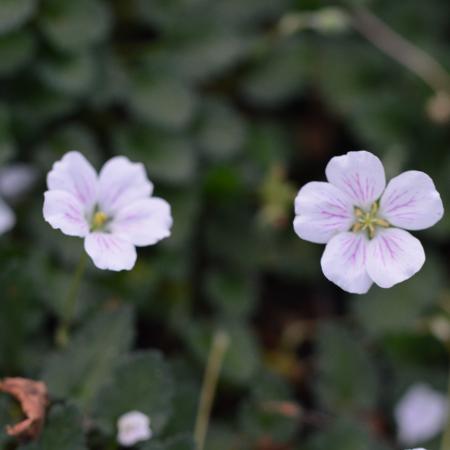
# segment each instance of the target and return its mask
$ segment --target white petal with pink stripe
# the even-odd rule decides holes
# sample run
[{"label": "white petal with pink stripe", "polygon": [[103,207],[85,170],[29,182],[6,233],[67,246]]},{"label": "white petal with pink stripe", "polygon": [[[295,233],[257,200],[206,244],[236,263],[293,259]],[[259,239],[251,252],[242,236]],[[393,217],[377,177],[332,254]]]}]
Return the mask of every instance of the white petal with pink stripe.
[{"label": "white petal with pink stripe", "polygon": [[425,173],[418,171],[407,171],[392,179],[389,183],[380,201],[380,214],[393,225],[402,228],[410,230],[419,230],[428,228],[434,225],[442,218],[444,211],[442,201],[431,178]]}]

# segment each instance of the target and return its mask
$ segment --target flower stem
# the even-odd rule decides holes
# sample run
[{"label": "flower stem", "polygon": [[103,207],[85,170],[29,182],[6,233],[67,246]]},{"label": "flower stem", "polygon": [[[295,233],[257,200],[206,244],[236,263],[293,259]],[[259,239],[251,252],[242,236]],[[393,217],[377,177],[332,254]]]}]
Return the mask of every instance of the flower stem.
[{"label": "flower stem", "polygon": [[[450,414],[448,414],[446,426],[443,433],[442,437],[441,446],[441,450],[446,450],[450,449]],[[450,412],[450,374],[449,372],[448,389],[448,409]]]},{"label": "flower stem", "polygon": [[438,91],[450,92],[450,77],[445,67],[429,54],[406,39],[388,26],[388,25],[366,8],[362,7],[358,7],[353,9],[352,13],[353,25],[366,39],[383,52],[388,55],[420,78],[432,89]]},{"label": "flower stem", "polygon": [[60,347],[65,347],[69,341],[70,327],[71,327],[76,308],[76,302],[81,281],[87,265],[87,254],[83,251],[77,267],[72,279],[64,304],[63,309],[62,316],[55,335],[56,344]]},{"label": "flower stem", "polygon": [[203,450],[204,448],[211,412],[221,369],[224,357],[229,345],[229,336],[223,331],[217,331],[214,336],[204,376],[202,388],[196,422],[194,436],[197,448],[197,450]]}]

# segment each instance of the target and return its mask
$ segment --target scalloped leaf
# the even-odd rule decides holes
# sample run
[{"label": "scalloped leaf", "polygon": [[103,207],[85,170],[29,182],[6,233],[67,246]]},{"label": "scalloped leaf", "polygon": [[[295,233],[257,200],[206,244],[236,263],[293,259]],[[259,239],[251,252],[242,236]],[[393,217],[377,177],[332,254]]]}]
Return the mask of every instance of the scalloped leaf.
[{"label": "scalloped leaf", "polygon": [[0,3],[0,35],[16,29],[26,22],[32,15],[36,9],[37,1],[35,0],[2,0]]},{"label": "scalloped leaf", "polygon": [[43,6],[43,14],[40,21],[40,25],[44,33],[50,42],[57,47],[66,50],[75,51],[89,47],[99,43],[108,36],[111,26],[112,19],[110,11],[103,1],[93,0],[62,1],[58,0],[46,0]]},{"label": "scalloped leaf", "polygon": [[22,450],[87,450],[82,423],[82,417],[80,412],[76,406],[70,405],[56,405],[52,407],[48,415],[44,429],[41,436],[37,442],[19,447]]},{"label": "scalloped leaf", "polygon": [[139,411],[145,414],[150,418],[152,431],[157,435],[159,434],[167,422],[171,413],[173,392],[173,383],[171,373],[160,352],[154,351],[146,351],[132,354],[123,359],[113,372],[109,383],[104,385],[96,399],[93,413],[105,429],[112,433],[119,417],[130,411]]},{"label": "scalloped leaf", "polygon": [[77,332],[67,348],[52,355],[44,366],[43,380],[47,383],[49,391],[53,398],[71,398],[84,409],[88,408],[100,389],[108,382],[112,372],[117,365],[120,357],[130,347],[133,335],[132,314],[128,308],[121,308],[113,311],[103,311],[87,322],[85,326]]}]

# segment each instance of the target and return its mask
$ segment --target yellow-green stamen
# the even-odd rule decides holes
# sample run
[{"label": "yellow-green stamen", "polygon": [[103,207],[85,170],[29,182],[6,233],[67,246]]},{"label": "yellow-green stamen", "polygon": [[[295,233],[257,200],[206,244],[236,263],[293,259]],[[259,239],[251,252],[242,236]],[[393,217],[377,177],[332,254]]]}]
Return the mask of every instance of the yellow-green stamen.
[{"label": "yellow-green stamen", "polygon": [[374,202],[371,207],[369,212],[365,211],[358,207],[354,207],[354,212],[356,220],[352,228],[352,232],[367,231],[369,238],[372,239],[375,235],[376,227],[388,228],[390,226],[389,222],[384,219],[377,216],[379,208],[378,202]]},{"label": "yellow-green stamen", "polygon": [[102,211],[97,211],[94,215],[92,221],[92,228],[95,230],[101,229],[106,223],[108,220],[108,216]]}]

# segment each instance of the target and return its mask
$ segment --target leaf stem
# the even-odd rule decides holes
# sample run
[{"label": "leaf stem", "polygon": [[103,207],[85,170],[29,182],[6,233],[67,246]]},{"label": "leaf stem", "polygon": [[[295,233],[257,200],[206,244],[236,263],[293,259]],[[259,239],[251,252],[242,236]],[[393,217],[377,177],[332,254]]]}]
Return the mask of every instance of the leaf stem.
[{"label": "leaf stem", "polygon": [[194,437],[196,444],[198,450],[203,450],[204,448],[210,417],[215,395],[220,373],[222,366],[225,354],[229,346],[230,338],[225,332],[220,330],[215,333],[209,355],[204,377],[195,427]]},{"label": "leaf stem", "polygon": [[64,347],[68,344],[70,336],[70,327],[71,327],[76,309],[76,303],[82,278],[86,269],[87,263],[87,254],[83,251],[71,282],[63,307],[62,316],[55,335],[56,344],[60,347]]}]

